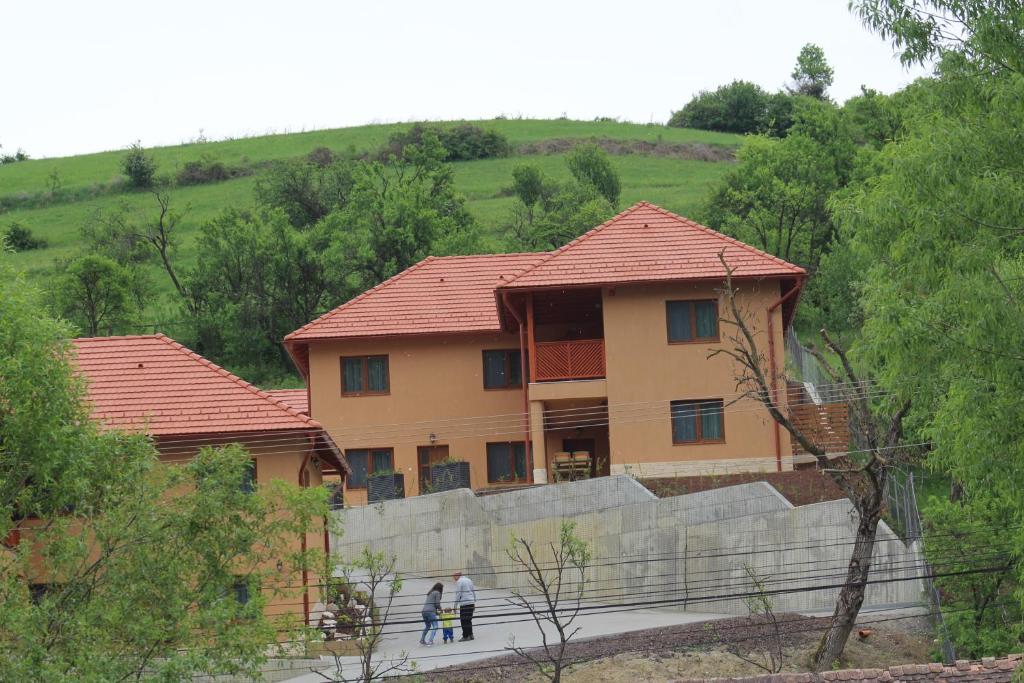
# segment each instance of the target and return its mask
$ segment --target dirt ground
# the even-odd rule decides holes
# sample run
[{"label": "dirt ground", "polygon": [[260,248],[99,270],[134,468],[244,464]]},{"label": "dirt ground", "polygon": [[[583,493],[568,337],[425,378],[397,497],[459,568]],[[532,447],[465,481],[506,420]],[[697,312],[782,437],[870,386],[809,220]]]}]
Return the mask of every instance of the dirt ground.
[{"label": "dirt ground", "polygon": [[794,505],[798,506],[841,499],[845,496],[837,485],[827,476],[815,469],[805,469],[781,472],[755,473],[739,473],[686,477],[640,479],[640,483],[660,498],[680,495],[758,481],[765,481],[774,487]]},{"label": "dirt ground", "polygon": [[[582,640],[569,644],[569,657],[577,662],[562,679],[568,683],[667,681],[675,679],[730,677],[761,675],[767,672],[728,651],[734,648],[747,658],[761,660],[766,643],[774,637],[772,628],[756,618],[737,618],[713,622],[705,622]],[[915,628],[907,628],[899,622],[891,622],[881,627],[873,626],[871,635],[863,639],[854,634],[847,646],[842,668],[875,668],[906,663],[929,662],[932,643],[929,635]],[[536,672],[535,666],[514,654],[424,674],[422,680],[444,682],[524,681],[535,683],[546,680]],[[784,671],[805,671],[828,619],[779,614]]]}]

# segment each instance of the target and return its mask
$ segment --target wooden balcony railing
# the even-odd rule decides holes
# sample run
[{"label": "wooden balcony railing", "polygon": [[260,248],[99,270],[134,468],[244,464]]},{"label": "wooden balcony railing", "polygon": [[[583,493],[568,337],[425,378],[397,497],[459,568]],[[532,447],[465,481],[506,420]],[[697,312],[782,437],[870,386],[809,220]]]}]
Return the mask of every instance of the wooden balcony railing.
[{"label": "wooden balcony railing", "polygon": [[536,347],[536,381],[544,381],[604,378],[606,373],[605,364],[604,341],[600,339],[557,342],[537,342]]}]

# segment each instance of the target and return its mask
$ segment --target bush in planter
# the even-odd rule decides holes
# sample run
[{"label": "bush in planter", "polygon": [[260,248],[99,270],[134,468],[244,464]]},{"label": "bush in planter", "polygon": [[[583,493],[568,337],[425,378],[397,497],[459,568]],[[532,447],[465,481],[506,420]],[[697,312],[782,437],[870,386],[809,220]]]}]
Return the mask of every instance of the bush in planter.
[{"label": "bush in planter", "polygon": [[404,475],[390,470],[385,470],[378,472],[374,472],[367,479],[368,502],[372,503],[387,500],[391,500],[404,498]]},{"label": "bush in planter", "polygon": [[470,488],[470,466],[466,461],[449,458],[441,462],[431,465],[431,487],[433,491],[446,491],[461,488]]}]

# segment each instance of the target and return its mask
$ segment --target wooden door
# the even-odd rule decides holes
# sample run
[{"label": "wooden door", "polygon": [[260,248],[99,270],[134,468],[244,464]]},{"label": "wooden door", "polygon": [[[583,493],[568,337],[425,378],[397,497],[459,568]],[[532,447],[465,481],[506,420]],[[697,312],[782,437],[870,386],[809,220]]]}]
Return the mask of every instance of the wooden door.
[{"label": "wooden door", "polygon": [[444,461],[449,457],[449,449],[448,445],[434,445],[430,446],[421,446],[417,448],[419,476],[419,491],[421,494],[428,490],[430,485],[430,469],[431,465]]}]

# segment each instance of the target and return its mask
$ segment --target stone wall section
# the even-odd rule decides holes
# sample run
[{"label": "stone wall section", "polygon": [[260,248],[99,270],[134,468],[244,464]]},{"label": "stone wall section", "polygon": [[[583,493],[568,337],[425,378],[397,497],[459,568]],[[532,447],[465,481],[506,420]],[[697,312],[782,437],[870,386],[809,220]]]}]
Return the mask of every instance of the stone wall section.
[{"label": "stone wall section", "polygon": [[[795,508],[768,483],[760,482],[659,499],[629,476],[613,476],[478,497],[466,489],[337,511],[345,532],[331,543],[344,559],[355,557],[364,546],[396,556],[401,573],[413,577],[447,578],[456,568],[465,571],[480,588],[525,588],[527,578],[512,565],[505,553],[513,537],[523,537],[542,548],[557,539],[562,520],[574,520],[579,535],[591,544],[595,558],[588,572],[588,600],[625,605],[633,603],[711,613],[747,614],[743,594],[752,591],[745,567],[767,579],[776,611],[830,610],[844,578],[855,531],[855,514],[849,501],[838,500]],[[916,545],[907,546],[882,522],[865,606],[915,605],[921,601],[921,555]],[[806,589],[832,585],[823,591]]]}]

